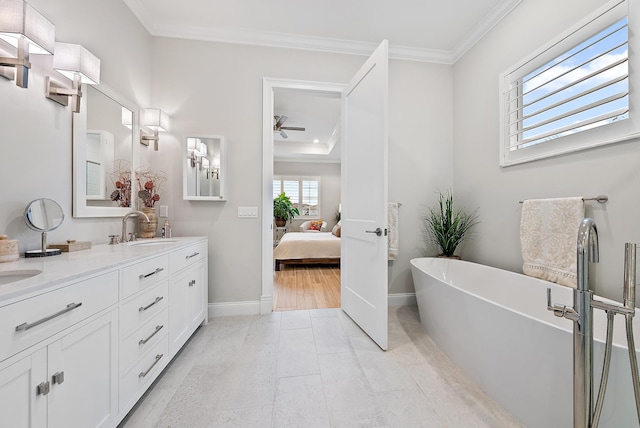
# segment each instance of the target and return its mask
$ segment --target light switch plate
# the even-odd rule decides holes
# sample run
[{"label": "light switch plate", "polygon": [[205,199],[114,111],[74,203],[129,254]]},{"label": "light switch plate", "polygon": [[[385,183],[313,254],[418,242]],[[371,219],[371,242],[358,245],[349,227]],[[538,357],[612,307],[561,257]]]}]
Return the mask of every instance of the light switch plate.
[{"label": "light switch plate", "polygon": [[159,214],[160,218],[168,218],[168,206],[166,205],[160,205],[160,212]]},{"label": "light switch plate", "polygon": [[238,217],[241,218],[257,218],[258,216],[258,208],[256,207],[238,207]]}]

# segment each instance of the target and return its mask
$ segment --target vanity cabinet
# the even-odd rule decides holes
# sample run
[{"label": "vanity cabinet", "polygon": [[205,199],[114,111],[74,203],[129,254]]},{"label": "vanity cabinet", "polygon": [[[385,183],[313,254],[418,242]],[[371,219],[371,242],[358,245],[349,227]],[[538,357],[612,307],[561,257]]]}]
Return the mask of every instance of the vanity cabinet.
[{"label": "vanity cabinet", "polygon": [[[46,286],[22,299],[16,298],[3,304],[0,299],[0,428],[115,428],[122,420],[194,332],[207,318],[207,241],[200,238],[182,238],[185,242],[174,247],[163,245],[161,249],[136,253],[135,247],[110,247],[92,249],[94,259],[106,259],[109,264],[82,275],[69,268],[76,280],[58,284],[48,292]],[[114,261],[114,253],[122,251],[121,262]],[[68,268],[62,263],[59,270]]]},{"label": "vanity cabinet", "polygon": [[171,304],[169,310],[169,323],[170,327],[169,338],[170,351],[173,355],[180,349],[191,335],[206,318],[207,307],[206,303],[207,283],[206,265],[207,253],[206,243],[199,243],[175,252],[170,255],[171,275],[169,290],[169,297]]},{"label": "vanity cabinet", "polygon": [[[6,315],[12,322],[3,324],[3,328],[13,328],[15,335],[10,340],[4,335],[0,349],[6,349],[8,345],[22,350],[0,364],[0,427],[108,427],[113,425],[118,415],[117,369],[118,355],[118,313],[115,307],[117,300],[117,272],[113,273],[90,279],[29,299],[0,308],[0,317]],[[72,314],[76,309],[67,310],[70,306],[55,312],[50,311],[59,307],[58,300],[68,298],[79,286],[95,291],[102,287],[102,297],[112,296],[95,307],[86,298],[88,294],[75,296],[77,310],[84,305],[85,311]],[[60,331],[30,347],[30,337],[40,337],[57,324]],[[61,331],[60,326],[69,323],[81,313],[87,319]],[[17,318],[30,321],[18,324],[12,321]],[[108,310],[100,312],[102,306],[112,307]],[[26,304],[33,300],[35,309]],[[40,312],[34,319],[28,316]]]}]

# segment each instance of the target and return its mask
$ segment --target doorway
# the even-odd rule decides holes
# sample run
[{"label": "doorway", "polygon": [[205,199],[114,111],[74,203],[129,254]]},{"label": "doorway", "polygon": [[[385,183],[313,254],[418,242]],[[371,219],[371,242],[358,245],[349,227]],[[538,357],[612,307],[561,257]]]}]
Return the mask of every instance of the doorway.
[{"label": "doorway", "polygon": [[[273,208],[273,200],[275,169],[274,163],[277,144],[283,145],[282,141],[276,142],[274,136],[274,116],[281,116],[288,113],[276,110],[285,107],[287,102],[300,97],[334,99],[339,101],[344,88],[342,84],[264,78],[263,83],[263,204],[262,271],[261,313],[269,313],[278,306],[284,310],[301,308],[299,304],[304,306],[305,294],[310,307],[319,303],[322,307],[327,305],[327,300],[334,302],[339,301],[340,285],[339,269],[334,266],[317,266],[313,265],[285,266],[284,270],[274,272],[274,232],[271,213]],[[290,146],[279,151],[281,161],[292,160],[306,162],[310,166],[317,161],[328,143],[330,152],[340,135],[332,135],[333,141],[317,145],[299,140],[296,130],[286,132],[289,142],[284,142]],[[302,143],[303,158],[294,159],[295,155],[290,147],[295,143]],[[274,278],[285,287],[282,294],[274,294]],[[304,218],[287,225],[290,231],[298,231]],[[333,217],[332,207],[324,207],[322,217]],[[335,195],[335,201],[331,201],[328,205],[336,205],[336,211],[340,202],[339,195]],[[321,284],[327,284],[327,295],[319,289]],[[292,162],[284,167],[285,172],[291,172]],[[300,125],[293,117],[288,126]],[[321,217],[319,212],[308,216],[308,219]],[[305,127],[313,127],[314,123],[304,123]],[[336,158],[327,161],[335,164]],[[276,103],[280,94],[280,100],[287,101]],[[302,175],[291,173],[291,177]],[[339,131],[339,122],[336,127]]]}]

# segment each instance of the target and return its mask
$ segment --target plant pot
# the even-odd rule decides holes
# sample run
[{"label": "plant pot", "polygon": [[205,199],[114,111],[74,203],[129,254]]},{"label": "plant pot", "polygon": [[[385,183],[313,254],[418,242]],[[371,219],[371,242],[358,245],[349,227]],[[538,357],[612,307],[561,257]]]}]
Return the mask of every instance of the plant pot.
[{"label": "plant pot", "polygon": [[457,255],[452,255],[448,256],[443,254],[440,254],[435,257],[440,258],[446,258],[458,260],[461,260],[461,257]]},{"label": "plant pot", "polygon": [[276,227],[285,227],[286,225],[286,219],[280,218],[275,218],[275,221]]},{"label": "plant pot", "polygon": [[156,234],[158,222],[158,218],[156,214],[155,208],[149,207],[144,207],[140,210],[147,215],[150,221],[147,223],[143,216],[139,216],[140,234],[140,238],[155,238]]}]

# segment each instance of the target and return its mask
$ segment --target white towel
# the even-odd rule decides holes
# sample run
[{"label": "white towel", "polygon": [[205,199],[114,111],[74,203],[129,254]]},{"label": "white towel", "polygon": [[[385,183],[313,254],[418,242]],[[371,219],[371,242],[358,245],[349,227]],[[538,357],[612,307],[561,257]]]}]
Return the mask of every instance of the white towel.
[{"label": "white towel", "polygon": [[575,288],[577,280],[577,264],[576,260],[577,236],[579,226],[584,217],[584,203],[582,197],[529,200],[523,202],[520,229],[520,236],[523,261],[523,272],[527,275]]},{"label": "white towel", "polygon": [[398,219],[399,203],[395,202],[389,202],[388,205],[388,260],[397,260],[399,252],[398,223]]}]

